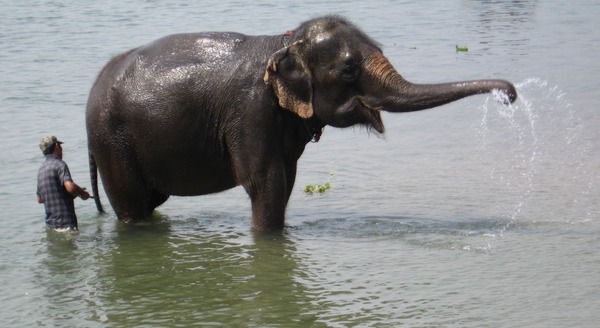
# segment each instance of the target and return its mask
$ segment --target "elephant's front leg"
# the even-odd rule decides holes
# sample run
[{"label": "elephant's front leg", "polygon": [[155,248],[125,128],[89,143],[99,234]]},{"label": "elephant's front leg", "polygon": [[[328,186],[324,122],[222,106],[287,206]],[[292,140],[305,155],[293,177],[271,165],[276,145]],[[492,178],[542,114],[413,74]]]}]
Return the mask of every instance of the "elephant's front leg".
[{"label": "elephant's front leg", "polygon": [[252,225],[255,230],[264,231],[283,230],[285,219],[285,211],[291,186],[288,186],[288,173],[284,164],[277,162],[271,162],[268,168],[254,172],[245,181],[243,185],[250,197],[252,205]]}]

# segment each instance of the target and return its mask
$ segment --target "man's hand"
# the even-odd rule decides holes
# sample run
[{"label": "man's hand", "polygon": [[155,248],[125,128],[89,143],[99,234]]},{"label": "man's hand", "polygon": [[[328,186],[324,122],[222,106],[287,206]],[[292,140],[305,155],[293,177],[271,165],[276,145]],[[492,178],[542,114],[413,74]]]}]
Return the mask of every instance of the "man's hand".
[{"label": "man's hand", "polygon": [[71,194],[73,198],[78,197],[79,197],[84,200],[86,200],[90,198],[90,196],[88,192],[83,188],[79,187],[78,185],[71,181],[65,181],[64,186],[67,191],[70,195]]},{"label": "man's hand", "polygon": [[90,198],[90,194],[84,189],[86,188],[81,188],[82,191],[79,196],[81,199],[86,200]]}]

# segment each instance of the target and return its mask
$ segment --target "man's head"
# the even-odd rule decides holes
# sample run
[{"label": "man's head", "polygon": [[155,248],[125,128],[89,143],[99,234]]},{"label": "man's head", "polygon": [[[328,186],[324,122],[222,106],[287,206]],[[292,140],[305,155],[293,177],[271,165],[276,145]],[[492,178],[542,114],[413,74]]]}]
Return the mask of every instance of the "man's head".
[{"label": "man's head", "polygon": [[60,141],[54,136],[45,136],[45,137],[41,139],[39,146],[45,156],[53,153],[57,150],[57,146],[58,144],[58,149],[60,149],[60,144],[64,143]]}]

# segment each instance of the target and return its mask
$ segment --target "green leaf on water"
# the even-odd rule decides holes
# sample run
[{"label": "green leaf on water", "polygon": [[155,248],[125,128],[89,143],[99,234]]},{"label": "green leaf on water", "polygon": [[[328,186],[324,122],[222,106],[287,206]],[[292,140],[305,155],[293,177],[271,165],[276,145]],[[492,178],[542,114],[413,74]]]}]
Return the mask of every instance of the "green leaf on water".
[{"label": "green leaf on water", "polygon": [[314,185],[310,184],[305,186],[304,188],[304,192],[307,193],[311,194],[316,193],[323,193],[331,188],[331,186],[329,182],[326,183],[322,185]]},{"label": "green leaf on water", "polygon": [[308,194],[321,193],[323,193],[330,189],[331,187],[330,181],[334,174],[333,173],[329,173],[329,181],[324,184],[320,184],[314,185],[310,184],[305,186],[304,188],[304,192]]},{"label": "green leaf on water", "polygon": [[468,52],[469,50],[468,46],[466,45],[456,45],[456,51],[459,52]]}]

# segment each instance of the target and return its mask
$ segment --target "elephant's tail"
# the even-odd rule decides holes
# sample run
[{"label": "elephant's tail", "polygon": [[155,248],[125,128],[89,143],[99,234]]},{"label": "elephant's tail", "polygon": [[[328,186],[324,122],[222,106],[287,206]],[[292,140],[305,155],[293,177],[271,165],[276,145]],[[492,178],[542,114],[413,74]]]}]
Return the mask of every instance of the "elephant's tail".
[{"label": "elephant's tail", "polygon": [[93,155],[90,150],[89,155],[89,161],[90,177],[92,186],[92,190],[94,197],[94,199],[98,212],[103,213],[105,213],[104,212],[100,199],[98,189],[98,174],[97,167],[94,156]]}]

